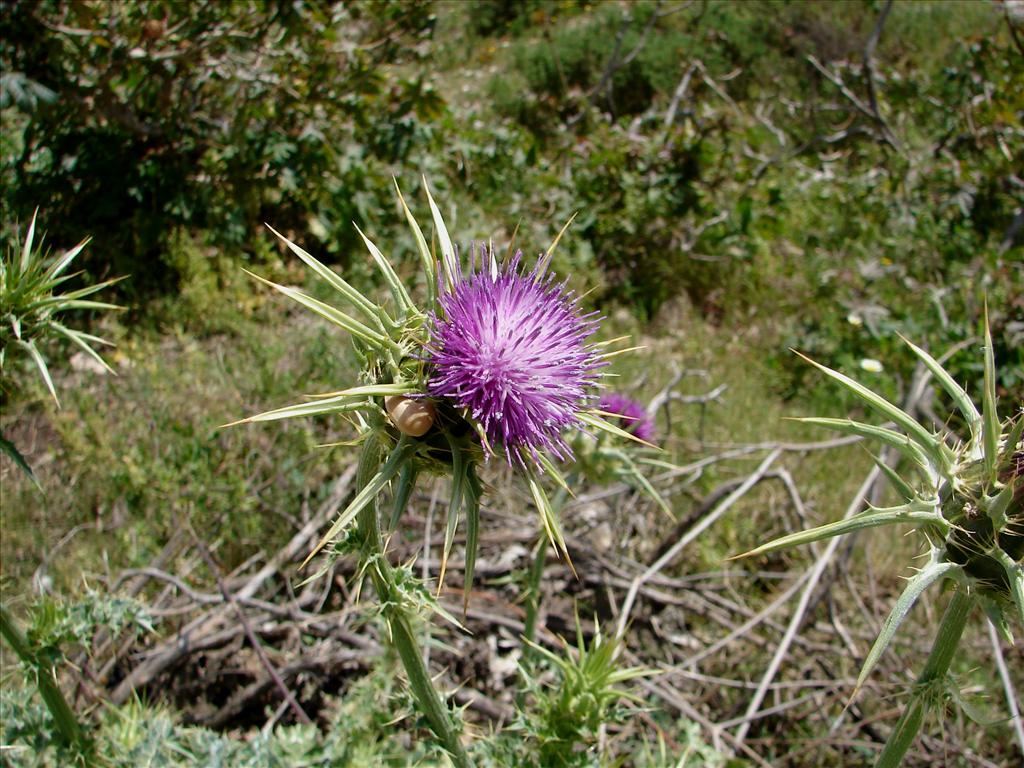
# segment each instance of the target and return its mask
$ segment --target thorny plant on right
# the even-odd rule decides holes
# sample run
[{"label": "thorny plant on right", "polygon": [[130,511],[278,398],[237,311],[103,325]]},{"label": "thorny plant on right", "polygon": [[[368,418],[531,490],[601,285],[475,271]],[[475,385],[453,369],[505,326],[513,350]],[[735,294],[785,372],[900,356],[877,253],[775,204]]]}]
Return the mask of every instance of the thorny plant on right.
[{"label": "thorny plant on right", "polygon": [[961,698],[948,670],[973,607],[979,604],[1005,640],[1012,643],[1011,620],[1024,627],[1024,449],[1024,409],[1019,408],[1001,421],[997,413],[995,363],[987,315],[984,326],[984,382],[981,410],[936,359],[910,341],[903,339],[958,408],[970,433],[965,441],[946,426],[935,434],[898,407],[847,376],[808,359],[810,363],[854,394],[875,412],[898,426],[901,431],[845,419],[806,418],[801,421],[877,441],[901,454],[907,471],[902,476],[879,460],[878,465],[901,496],[904,503],[890,508],[871,507],[852,517],[782,537],[749,551],[746,556],[758,555],[872,527],[910,523],[922,536],[927,548],[927,561],[912,577],[887,618],[859,673],[856,690],[860,689],[920,595],[934,583],[950,582],[953,593],[925,665],[911,691],[910,698],[877,761],[878,768],[897,767],[920,729],[927,710]]}]

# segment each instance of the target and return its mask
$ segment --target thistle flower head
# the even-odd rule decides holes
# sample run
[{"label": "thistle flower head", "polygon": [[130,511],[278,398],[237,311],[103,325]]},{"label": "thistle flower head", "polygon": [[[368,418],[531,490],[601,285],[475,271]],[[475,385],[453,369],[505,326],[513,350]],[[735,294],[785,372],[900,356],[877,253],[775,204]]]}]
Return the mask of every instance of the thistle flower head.
[{"label": "thistle flower head", "polygon": [[572,455],[560,432],[579,423],[578,412],[588,403],[601,363],[593,346],[587,342],[599,322],[594,314],[581,314],[577,299],[565,286],[535,268],[524,275],[519,268],[520,252],[506,266],[499,266],[492,250],[481,249],[481,261],[459,277],[450,291],[439,296],[440,311],[433,314],[433,330],[428,349],[433,371],[428,384],[429,393],[468,411],[469,416],[480,424],[489,444],[503,448],[509,463],[523,463],[526,453],[536,459],[539,451],[545,450],[564,460]]},{"label": "thistle flower head", "polygon": [[610,392],[603,395],[599,403],[599,409],[607,413],[618,414],[617,426],[646,442],[653,442],[655,435],[655,428],[643,405],[634,399],[619,393]]}]

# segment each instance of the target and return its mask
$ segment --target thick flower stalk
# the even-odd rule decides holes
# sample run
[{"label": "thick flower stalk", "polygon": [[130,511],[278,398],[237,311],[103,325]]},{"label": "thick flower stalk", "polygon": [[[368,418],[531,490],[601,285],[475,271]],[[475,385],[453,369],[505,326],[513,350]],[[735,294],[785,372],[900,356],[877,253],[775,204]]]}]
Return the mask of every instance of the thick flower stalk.
[{"label": "thick flower stalk", "polygon": [[998,417],[995,387],[995,367],[991,337],[986,318],[982,409],[978,409],[965,391],[930,354],[910,342],[906,342],[960,411],[970,435],[965,439],[944,429],[936,435],[890,402],[845,375],[810,361],[813,365],[848,389],[879,415],[897,425],[901,431],[843,419],[809,418],[802,421],[880,442],[901,454],[907,471],[902,476],[880,461],[879,465],[904,500],[898,507],[868,509],[847,519],[785,536],[746,554],[755,555],[882,525],[909,524],[919,531],[927,551],[927,561],[907,583],[864,661],[856,688],[860,689],[918,598],[932,585],[952,581],[954,595],[937,633],[929,659],[912,692],[911,699],[878,762],[883,768],[898,765],[918,732],[927,706],[944,700],[952,684],[947,672],[973,606],[980,605],[1004,638],[1011,642],[1010,623],[1024,624],[1024,445],[1024,412],[1019,406],[1003,420]]},{"label": "thick flower stalk", "polygon": [[[420,307],[390,263],[368,237],[363,240],[391,295],[389,307],[372,301],[307,252],[278,234],[289,249],[338,292],[349,309],[340,309],[292,288],[257,278],[349,333],[361,368],[361,381],[349,388],[320,395],[236,422],[258,422],[331,413],[351,415],[363,446],[356,493],[307,558],[306,563],[330,542],[342,540],[360,553],[360,572],[372,577],[390,637],[407,672],[410,688],[441,745],[460,767],[469,764],[451,713],[434,687],[413,630],[416,616],[425,608],[454,621],[440,605],[387,560],[386,535],[397,526],[421,474],[441,474],[452,479],[439,582],[443,577],[460,521],[465,520],[464,600],[472,590],[484,490],[476,469],[490,454],[502,455],[526,480],[548,538],[568,561],[557,505],[550,501],[540,478],[547,474],[561,490],[568,487],[555,462],[572,456],[565,433],[602,432],[629,440],[634,436],[612,423],[595,406],[600,369],[609,353],[591,341],[599,319],[582,311],[575,295],[545,272],[564,229],[531,269],[521,269],[519,253],[502,265],[490,249],[464,271],[439,210],[427,190],[439,255],[434,254],[399,191],[398,195],[416,244],[427,291]],[[385,520],[378,513],[378,497],[391,489],[391,509]]]}]

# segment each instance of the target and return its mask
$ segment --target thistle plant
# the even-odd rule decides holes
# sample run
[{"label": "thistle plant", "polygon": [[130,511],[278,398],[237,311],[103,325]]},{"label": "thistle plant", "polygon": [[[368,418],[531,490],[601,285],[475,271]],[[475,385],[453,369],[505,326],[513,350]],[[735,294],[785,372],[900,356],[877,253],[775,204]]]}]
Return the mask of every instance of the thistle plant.
[{"label": "thistle plant", "polygon": [[[390,295],[390,304],[375,303],[299,246],[275,232],[288,248],[336,291],[348,312],[291,288],[257,278],[349,333],[360,365],[360,382],[346,389],[308,397],[306,401],[253,416],[236,423],[269,421],[320,414],[341,414],[351,420],[362,448],[355,495],[304,562],[338,539],[358,548],[362,571],[372,578],[391,639],[407,672],[410,688],[438,740],[458,766],[469,764],[450,712],[432,684],[415,636],[414,620],[424,602],[407,588],[385,554],[387,536],[398,525],[420,476],[447,475],[451,483],[439,582],[444,573],[460,521],[465,518],[464,601],[473,585],[484,486],[479,476],[479,465],[490,459],[505,462],[526,481],[547,538],[568,562],[568,553],[556,505],[550,501],[542,479],[546,476],[565,492],[569,487],[555,462],[573,458],[567,433],[585,430],[632,438],[596,408],[601,369],[610,353],[593,340],[599,318],[582,310],[577,296],[547,271],[564,228],[530,269],[523,268],[520,251],[499,257],[492,247],[480,247],[465,264],[459,257],[436,202],[426,190],[439,254],[432,250],[396,185],[397,196],[416,243],[426,296],[419,305],[381,250],[359,231]],[[378,497],[391,486],[390,513],[378,513]]]},{"label": "thistle plant", "polygon": [[917,599],[931,586],[946,581],[953,592],[924,668],[911,691],[910,699],[877,762],[880,768],[897,766],[921,727],[927,709],[960,698],[948,671],[972,609],[979,604],[1004,638],[1011,642],[1010,623],[1024,627],[1024,432],[1024,411],[1019,407],[1000,421],[997,411],[995,363],[987,317],[984,328],[984,381],[980,411],[967,393],[930,353],[903,339],[957,407],[970,434],[963,439],[944,426],[937,434],[879,395],[841,373],[809,360],[811,364],[839,383],[880,416],[894,423],[901,431],[851,420],[808,417],[800,421],[878,442],[900,453],[905,469],[901,475],[879,459],[878,464],[902,499],[901,505],[885,508],[873,507],[846,519],[782,537],[745,554],[757,555],[873,527],[908,523],[919,532],[927,556],[896,602],[864,662],[856,684],[859,690],[892,640]]},{"label": "thistle plant", "polygon": [[525,667],[521,668],[528,690],[537,701],[536,713],[527,719],[533,720],[526,728],[535,735],[538,742],[538,765],[545,766],[593,765],[593,761],[578,746],[593,741],[601,726],[621,719],[626,712],[615,705],[621,700],[639,701],[621,685],[637,678],[653,675],[656,671],[641,667],[621,667],[618,663],[623,638],[605,636],[595,619],[594,635],[589,643],[585,640],[578,615],[576,621],[576,643],[573,649],[567,642],[564,657],[532,642],[530,647],[548,662],[559,678],[555,686],[547,685]]},{"label": "thistle plant", "polygon": [[47,364],[40,348],[42,342],[53,337],[63,337],[76,345],[109,372],[114,373],[93,345],[110,345],[103,338],[67,327],[57,316],[71,310],[119,310],[119,306],[86,298],[118,282],[120,278],[104,281],[62,294],[55,291],[62,285],[81,274],[65,272],[89,242],[88,237],[58,257],[50,258],[41,244],[35,245],[36,217],[34,213],[23,243],[8,248],[0,258],[0,374],[12,351],[24,351],[34,361],[54,401],[60,405]]},{"label": "thistle plant", "polygon": [[[64,293],[56,293],[60,286],[76,277],[78,273],[66,273],[67,269],[89,242],[88,238],[57,257],[50,258],[41,241],[36,245],[36,212],[33,216],[23,243],[16,242],[0,255],[0,386],[6,387],[8,372],[5,367],[14,352],[26,352],[35,363],[54,402],[60,406],[53,381],[41,348],[44,343],[55,337],[63,337],[78,346],[107,370],[113,372],[93,346],[110,343],[95,335],[66,326],[58,316],[70,310],[110,310],[120,308],[115,305],[86,298],[118,281],[109,280]],[[14,617],[0,601],[0,635],[17,655],[44,702],[65,745],[70,748],[75,762],[85,764],[91,760],[91,742],[60,689],[55,661],[23,634]],[[0,449],[41,489],[40,484],[25,458],[14,444],[0,434]]]},{"label": "thistle plant", "polygon": [[[33,216],[23,242],[15,242],[0,255],[0,385],[7,386],[8,372],[4,369],[14,353],[23,352],[32,359],[55,403],[61,405],[41,346],[55,337],[63,337],[76,345],[108,371],[114,373],[96,350],[94,345],[110,345],[107,341],[95,335],[68,327],[59,316],[70,310],[119,310],[119,306],[86,298],[117,282],[120,278],[89,285],[64,294],[55,292],[61,285],[77,277],[79,273],[66,273],[67,269],[89,242],[89,237],[57,257],[50,258],[41,241],[36,245],[36,224],[37,212]],[[13,443],[0,436],[0,448],[38,486],[36,478],[25,458]]]},{"label": "thistle plant", "polygon": [[655,439],[655,426],[642,403],[621,393],[615,392],[607,392],[600,398],[600,407],[606,414],[616,416],[617,425],[643,442],[652,443]]}]

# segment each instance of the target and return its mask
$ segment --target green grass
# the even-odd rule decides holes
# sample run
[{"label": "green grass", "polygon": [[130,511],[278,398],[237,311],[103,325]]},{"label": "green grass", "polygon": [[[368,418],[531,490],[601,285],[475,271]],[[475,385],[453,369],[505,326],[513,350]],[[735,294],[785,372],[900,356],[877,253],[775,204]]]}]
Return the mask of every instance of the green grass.
[{"label": "green grass", "polygon": [[75,589],[83,562],[114,569],[147,564],[186,522],[217,546],[229,567],[257,550],[281,545],[296,525],[293,513],[305,502],[314,505],[326,491],[322,486],[346,457],[333,449],[320,449],[316,445],[346,437],[345,423],[318,421],[287,424],[280,428],[243,426],[225,429],[220,426],[253,413],[290,402],[298,394],[342,388],[353,376],[347,339],[301,316],[287,315],[277,304],[268,304],[251,320],[236,319],[237,333],[199,338],[177,333],[124,338],[113,358],[120,375],[99,377],[65,370],[57,378],[66,403],[58,411],[38,391],[4,414],[5,433],[22,446],[46,493],[42,496],[11,466],[4,464],[4,574],[22,585],[63,532],[85,525],[48,568],[58,587]]}]

